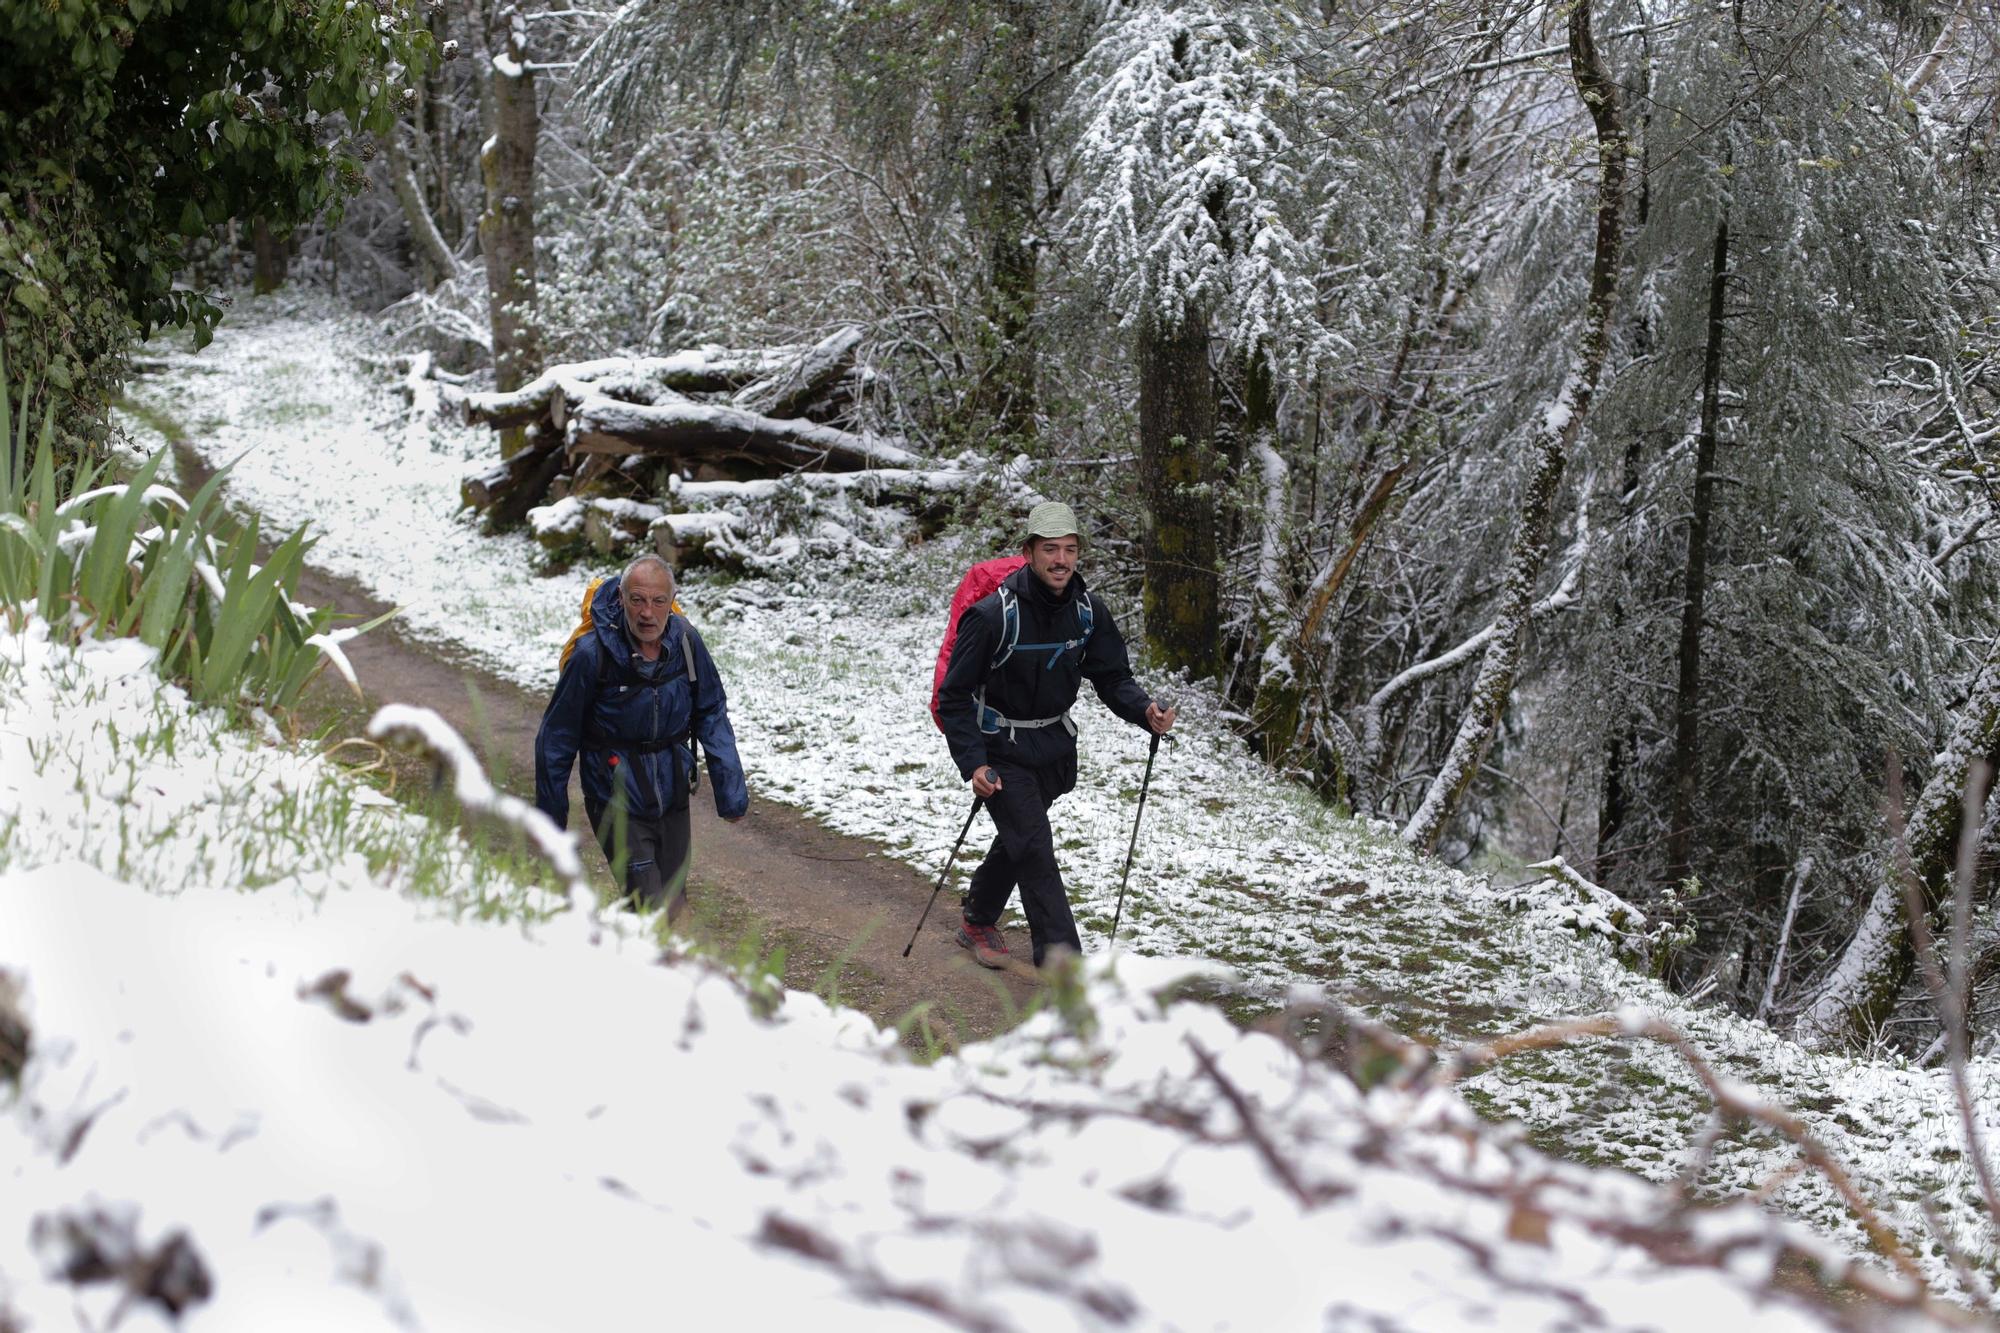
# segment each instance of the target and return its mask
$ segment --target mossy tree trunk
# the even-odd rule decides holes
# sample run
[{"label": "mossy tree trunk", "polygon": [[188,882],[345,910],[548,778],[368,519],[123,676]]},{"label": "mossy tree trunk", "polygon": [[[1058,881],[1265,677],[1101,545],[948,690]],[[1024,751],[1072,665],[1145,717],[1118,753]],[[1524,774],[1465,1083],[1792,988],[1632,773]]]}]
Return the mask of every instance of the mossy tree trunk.
[{"label": "mossy tree trunk", "polygon": [[1217,392],[1209,360],[1206,322],[1194,312],[1185,312],[1179,324],[1170,328],[1149,322],[1139,335],[1140,408],[1139,481],[1145,511],[1142,547],[1147,635],[1167,667],[1186,669],[1197,678],[1215,675],[1220,663],[1218,544],[1214,469]]},{"label": "mossy tree trunk", "polygon": [[1037,256],[1030,239],[1036,225],[1036,169],[1038,157],[1034,121],[1034,91],[1040,81],[1033,64],[1037,5],[1027,0],[1006,0],[1001,4],[1002,56],[987,67],[976,94],[985,104],[977,120],[984,128],[974,147],[976,161],[968,212],[987,256],[986,314],[993,343],[987,350],[973,405],[976,413],[1013,448],[1033,452],[1037,434],[1037,398],[1034,336],[1038,297]]}]

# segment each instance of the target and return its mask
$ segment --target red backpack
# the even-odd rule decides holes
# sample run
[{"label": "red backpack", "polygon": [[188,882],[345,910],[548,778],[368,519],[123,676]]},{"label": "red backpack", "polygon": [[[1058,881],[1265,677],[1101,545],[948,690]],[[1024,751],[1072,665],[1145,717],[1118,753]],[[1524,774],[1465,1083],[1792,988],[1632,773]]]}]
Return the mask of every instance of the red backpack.
[{"label": "red backpack", "polygon": [[1005,579],[1027,563],[1023,557],[1016,555],[980,562],[966,571],[952,599],[949,619],[936,662],[929,710],[936,726],[942,731],[939,694],[956,639],[959,620],[967,609],[999,588]]}]

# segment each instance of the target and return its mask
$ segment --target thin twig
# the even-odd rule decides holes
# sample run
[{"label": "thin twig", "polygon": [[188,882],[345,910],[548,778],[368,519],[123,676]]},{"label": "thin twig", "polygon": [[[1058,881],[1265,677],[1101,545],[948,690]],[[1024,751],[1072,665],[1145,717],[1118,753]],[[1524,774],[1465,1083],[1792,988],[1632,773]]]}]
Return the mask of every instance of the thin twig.
[{"label": "thin twig", "polygon": [[1802,1118],[1722,1080],[1688,1037],[1651,1014],[1628,1011],[1544,1026],[1479,1045],[1460,1048],[1441,1064],[1442,1076],[1449,1082],[1514,1054],[1564,1046],[1586,1038],[1643,1037],[1670,1047],[1679,1055],[1723,1115],[1761,1125],[1791,1141],[1807,1162],[1827,1180],[1863,1227],[1874,1246],[1921,1292],[1930,1289],[1914,1257],[1860,1190],[1839,1160],[1814,1134]]},{"label": "thin twig", "polygon": [[1954,878],[1951,954],[1948,964],[1941,965],[1922,883],[1915,869],[1903,822],[1899,765],[1891,762],[1888,812],[1903,884],[1910,937],[1926,987],[1940,1018],[1948,1057],[1948,1072],[1965,1142],[1985,1208],[1989,1227],[2000,1239],[2000,1191],[1987,1156],[1972,1093],[1969,1074],[1969,1023],[1966,1011],[1965,968],[1969,947],[1971,887],[1974,879],[1985,801],[1993,776],[1992,765],[1978,759],[1969,766],[1962,801],[1962,826]]},{"label": "thin twig", "polygon": [[1264,1133],[1251,1103],[1221,1072],[1215,1060],[1191,1035],[1185,1040],[1205,1075],[1214,1083],[1237,1114],[1245,1135],[1271,1171],[1287,1189],[1302,1208],[1313,1208],[1319,1201],[1299,1178],[1291,1165]]}]

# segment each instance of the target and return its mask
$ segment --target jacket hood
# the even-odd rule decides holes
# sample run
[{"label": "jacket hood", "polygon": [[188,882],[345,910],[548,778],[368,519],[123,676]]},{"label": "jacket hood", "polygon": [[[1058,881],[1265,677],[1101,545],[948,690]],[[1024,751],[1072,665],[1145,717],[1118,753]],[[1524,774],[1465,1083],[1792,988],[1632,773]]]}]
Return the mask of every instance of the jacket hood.
[{"label": "jacket hood", "polygon": [[621,664],[628,663],[632,652],[631,643],[625,631],[625,617],[619,593],[621,580],[619,576],[612,576],[603,581],[593,598],[591,611],[594,631],[602,648],[612,655],[612,660]]}]

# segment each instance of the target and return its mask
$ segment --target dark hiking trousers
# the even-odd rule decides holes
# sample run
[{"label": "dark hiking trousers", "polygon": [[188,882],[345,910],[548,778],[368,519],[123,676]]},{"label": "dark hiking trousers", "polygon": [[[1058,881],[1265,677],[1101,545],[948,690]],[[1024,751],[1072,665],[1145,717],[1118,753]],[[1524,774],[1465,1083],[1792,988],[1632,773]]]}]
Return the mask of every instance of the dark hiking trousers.
[{"label": "dark hiking trousers", "polygon": [[996,924],[1017,884],[1029,927],[1034,964],[1040,967],[1050,947],[1062,946],[1081,953],[1080,940],[1057,864],[1048,809],[1075,786],[1076,766],[1073,756],[1065,763],[1029,769],[994,760],[990,765],[1001,778],[1001,788],[985,802],[998,831],[986,857],[971,877],[964,912],[967,922],[985,927]]},{"label": "dark hiking trousers", "polygon": [[685,871],[688,865],[691,841],[690,812],[685,797],[677,805],[667,808],[659,819],[617,818],[606,806],[587,801],[585,812],[615,874],[623,855],[625,898],[642,911],[660,907],[673,887],[676,901],[668,910],[671,918],[685,899]]}]

